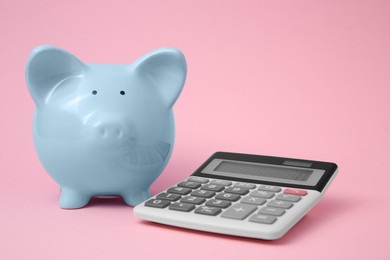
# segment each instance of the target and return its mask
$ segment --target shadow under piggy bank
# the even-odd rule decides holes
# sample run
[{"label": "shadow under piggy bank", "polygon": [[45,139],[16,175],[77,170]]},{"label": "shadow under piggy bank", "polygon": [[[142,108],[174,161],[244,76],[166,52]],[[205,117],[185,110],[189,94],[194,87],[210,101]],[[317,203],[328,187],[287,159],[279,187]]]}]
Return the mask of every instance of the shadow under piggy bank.
[{"label": "shadow under piggy bank", "polygon": [[34,143],[39,159],[46,170],[61,187],[60,208],[83,208],[93,196],[122,196],[127,204],[133,206],[150,197],[150,187],[166,166],[172,152],[175,134],[174,118],[172,108],[182,90],[186,77],[186,62],[182,53],[177,49],[167,48],[157,50],[148,54],[129,65],[85,64],[66,51],[51,46],[41,46],[34,49],[27,62],[26,73],[27,86],[36,105],[33,126]]}]

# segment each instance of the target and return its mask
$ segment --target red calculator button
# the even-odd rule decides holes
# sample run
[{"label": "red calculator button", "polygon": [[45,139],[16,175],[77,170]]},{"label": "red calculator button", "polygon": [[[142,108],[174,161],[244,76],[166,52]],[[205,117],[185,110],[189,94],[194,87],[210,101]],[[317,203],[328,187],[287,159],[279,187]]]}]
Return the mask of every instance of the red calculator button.
[{"label": "red calculator button", "polygon": [[285,189],[284,192],[284,194],[289,194],[294,195],[303,196],[307,195],[307,191],[305,190],[288,189]]}]

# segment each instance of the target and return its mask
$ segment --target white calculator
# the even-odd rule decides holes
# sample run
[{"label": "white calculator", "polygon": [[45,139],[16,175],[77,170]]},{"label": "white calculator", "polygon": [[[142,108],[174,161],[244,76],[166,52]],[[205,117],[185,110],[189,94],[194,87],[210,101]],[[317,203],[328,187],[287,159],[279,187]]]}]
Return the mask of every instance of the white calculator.
[{"label": "white calculator", "polygon": [[338,171],[337,165],[333,163],[307,160],[223,152],[216,152],[205,163],[188,178],[135,207],[134,214],[142,219],[154,222],[191,229],[230,235],[270,240],[274,240],[280,238],[302,218],[319,201]]}]

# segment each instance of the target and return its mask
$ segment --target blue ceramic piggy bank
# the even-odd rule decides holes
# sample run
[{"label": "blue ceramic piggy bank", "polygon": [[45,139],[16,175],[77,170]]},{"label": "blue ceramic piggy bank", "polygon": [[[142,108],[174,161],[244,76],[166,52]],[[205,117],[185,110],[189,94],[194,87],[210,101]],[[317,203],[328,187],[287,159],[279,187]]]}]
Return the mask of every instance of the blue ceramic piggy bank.
[{"label": "blue ceramic piggy bank", "polygon": [[172,108],[182,90],[186,77],[186,62],[182,53],[176,49],[166,48],[157,50],[146,55],[129,65],[85,64],[68,52],[54,47],[43,46],[35,48],[29,58],[26,69],[26,78],[29,91],[36,105],[33,126],[34,143],[39,159],[46,170],[61,187],[60,208],[79,208],[85,206],[93,196],[122,196],[127,204],[133,206],[150,197],[150,187],[166,166],[173,148],[175,133],[174,118]]}]

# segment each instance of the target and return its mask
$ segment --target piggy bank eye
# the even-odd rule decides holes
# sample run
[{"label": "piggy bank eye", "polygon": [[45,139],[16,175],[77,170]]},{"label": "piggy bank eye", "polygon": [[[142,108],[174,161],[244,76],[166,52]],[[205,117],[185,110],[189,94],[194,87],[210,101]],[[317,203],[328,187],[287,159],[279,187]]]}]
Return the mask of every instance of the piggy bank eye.
[{"label": "piggy bank eye", "polygon": [[95,91],[94,89],[92,92],[93,95],[96,95],[97,93],[96,89]]},{"label": "piggy bank eye", "polygon": [[125,91],[121,90],[120,93],[121,95],[125,95]]}]

